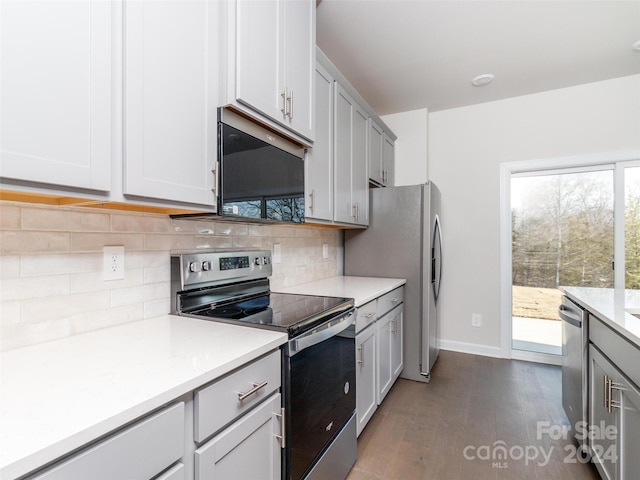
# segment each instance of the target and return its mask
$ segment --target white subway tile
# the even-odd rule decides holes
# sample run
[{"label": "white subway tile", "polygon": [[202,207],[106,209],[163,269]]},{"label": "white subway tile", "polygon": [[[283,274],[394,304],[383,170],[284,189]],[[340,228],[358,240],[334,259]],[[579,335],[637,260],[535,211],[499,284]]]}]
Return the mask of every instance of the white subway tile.
[{"label": "white subway tile", "polygon": [[74,210],[62,208],[58,209],[50,208],[32,208],[22,207],[22,228],[26,230],[40,230],[71,231],[100,232],[106,232],[110,230],[109,218],[108,214],[91,211],[81,210]]},{"label": "white subway tile", "polygon": [[102,253],[66,253],[63,254],[23,255],[21,259],[21,276],[28,276],[53,275],[57,274],[102,271],[103,265],[103,258]]},{"label": "white subway tile", "polygon": [[19,276],[20,272],[20,256],[16,255],[4,255],[0,257],[0,278],[15,278]]},{"label": "white subway tile", "polygon": [[129,214],[111,213],[111,231],[116,232],[147,233],[169,233],[172,231],[171,224],[171,220],[167,215],[151,214]]},{"label": "white subway tile", "polygon": [[94,292],[87,292],[43,298],[25,300],[21,301],[21,322],[26,323],[34,324],[47,321],[48,319],[57,320],[88,311],[92,311],[104,309],[109,307],[109,290]]},{"label": "white subway tile", "polygon": [[170,313],[170,300],[168,299],[164,299],[147,302],[144,303],[144,318],[151,318]]},{"label": "white subway tile", "polygon": [[70,234],[65,232],[32,232],[20,231],[4,230],[0,232],[0,254],[4,255],[9,254],[39,253],[46,252],[68,252],[70,249]]},{"label": "white subway tile", "polygon": [[70,291],[68,275],[54,275],[50,276],[44,276],[32,278],[26,277],[7,279],[3,279],[0,291],[0,301],[19,300],[34,298],[38,298],[68,294]]},{"label": "white subway tile", "polygon": [[168,278],[165,282],[120,289],[111,290],[111,306],[114,307],[125,305],[134,304],[157,300],[164,299],[168,299],[170,295],[170,283]]},{"label": "white subway tile", "polygon": [[102,252],[104,246],[125,246],[125,251],[139,251],[144,249],[144,238],[142,234],[108,233],[71,233],[71,249],[75,252],[89,252],[93,251]]},{"label": "white subway tile", "polygon": [[195,244],[193,235],[161,234],[146,234],[144,237],[144,250],[164,250],[168,251],[173,250],[183,250],[194,249]]},{"label": "white subway tile", "polygon": [[0,229],[19,229],[20,225],[21,211],[19,207],[15,205],[0,204]]}]

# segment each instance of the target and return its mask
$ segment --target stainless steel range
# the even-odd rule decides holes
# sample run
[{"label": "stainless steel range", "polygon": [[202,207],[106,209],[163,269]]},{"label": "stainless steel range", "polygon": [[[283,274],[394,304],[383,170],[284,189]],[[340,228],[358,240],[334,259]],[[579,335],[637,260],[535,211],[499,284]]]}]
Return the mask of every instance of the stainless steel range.
[{"label": "stainless steel range", "polygon": [[272,273],[271,251],[197,251],[171,254],[172,313],[208,320],[286,332],[290,339],[283,349],[282,377],[286,440],[283,450],[283,476],[284,480],[345,478],[357,458],[355,409],[356,401],[355,364],[354,299],[276,293],[270,292],[269,277]]}]

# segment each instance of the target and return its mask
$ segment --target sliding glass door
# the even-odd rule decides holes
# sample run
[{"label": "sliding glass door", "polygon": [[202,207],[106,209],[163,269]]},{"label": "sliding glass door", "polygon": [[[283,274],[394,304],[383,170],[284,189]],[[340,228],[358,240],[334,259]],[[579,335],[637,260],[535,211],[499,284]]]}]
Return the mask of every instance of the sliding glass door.
[{"label": "sliding glass door", "polygon": [[561,326],[557,312],[561,297],[560,286],[614,287],[614,169],[612,165],[596,168],[532,172],[511,175],[512,256],[512,349],[547,354],[561,354]]}]

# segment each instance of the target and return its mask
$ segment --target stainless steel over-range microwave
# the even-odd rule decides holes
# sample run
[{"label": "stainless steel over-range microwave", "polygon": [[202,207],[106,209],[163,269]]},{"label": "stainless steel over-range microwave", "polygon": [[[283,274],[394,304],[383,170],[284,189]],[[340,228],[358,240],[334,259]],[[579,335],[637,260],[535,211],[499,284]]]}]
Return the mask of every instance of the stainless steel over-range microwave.
[{"label": "stainless steel over-range microwave", "polygon": [[304,148],[233,111],[221,107],[218,111],[218,157],[219,161],[218,190],[218,214],[245,219],[265,220],[304,223]]}]

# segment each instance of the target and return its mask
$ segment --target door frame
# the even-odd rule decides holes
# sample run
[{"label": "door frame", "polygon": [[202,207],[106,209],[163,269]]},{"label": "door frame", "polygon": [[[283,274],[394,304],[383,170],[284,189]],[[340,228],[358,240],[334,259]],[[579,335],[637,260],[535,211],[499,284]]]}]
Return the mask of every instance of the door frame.
[{"label": "door frame", "polygon": [[[610,152],[507,162],[500,164],[500,348],[502,357],[559,365],[562,357],[555,355],[520,351],[512,349],[512,240],[511,215],[511,176],[515,173],[523,173],[544,170],[548,171],[584,167],[615,164],[614,177],[614,260],[617,265],[624,265],[624,220],[624,208],[617,208],[620,204],[624,205],[624,189],[616,187],[624,178],[623,168],[627,166],[640,165],[640,150],[628,150],[617,152]],[[617,269],[614,274],[614,283],[616,287],[624,285],[624,269]]]}]

